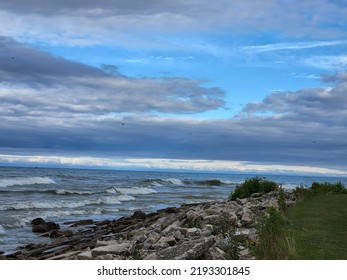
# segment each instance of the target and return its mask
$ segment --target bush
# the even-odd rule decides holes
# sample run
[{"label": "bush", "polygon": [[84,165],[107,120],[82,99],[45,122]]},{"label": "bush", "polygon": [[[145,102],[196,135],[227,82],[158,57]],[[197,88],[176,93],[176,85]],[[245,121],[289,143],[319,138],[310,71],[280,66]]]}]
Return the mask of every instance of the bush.
[{"label": "bush", "polygon": [[260,177],[255,177],[253,178],[247,179],[241,184],[237,186],[233,192],[229,195],[229,199],[231,200],[235,200],[238,198],[244,198],[249,197],[254,193],[267,193],[271,191],[278,190],[279,190],[279,185],[276,183],[265,179]]}]

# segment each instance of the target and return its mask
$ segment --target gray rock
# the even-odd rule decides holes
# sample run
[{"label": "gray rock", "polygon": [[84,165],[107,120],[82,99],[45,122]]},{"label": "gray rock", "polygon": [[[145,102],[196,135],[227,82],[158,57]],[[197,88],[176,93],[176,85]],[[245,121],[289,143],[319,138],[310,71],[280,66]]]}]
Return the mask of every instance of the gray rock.
[{"label": "gray rock", "polygon": [[160,260],[194,260],[198,259],[204,255],[208,250],[215,242],[213,236],[208,238],[203,238],[196,240],[184,242],[182,244],[172,247],[168,248],[156,253],[156,259]]},{"label": "gray rock", "polygon": [[133,252],[134,248],[134,244],[129,242],[126,242],[124,243],[98,247],[91,250],[92,257],[95,258],[101,255],[111,254],[118,255],[129,255]]},{"label": "gray rock", "polygon": [[241,224],[244,226],[246,226],[252,224],[253,220],[250,214],[248,213],[244,213],[242,216],[241,220]]},{"label": "gray rock", "polygon": [[248,201],[248,199],[246,198],[242,199],[238,198],[235,200],[241,205],[245,205]]},{"label": "gray rock", "polygon": [[90,250],[83,252],[77,255],[77,259],[80,260],[92,260],[93,258],[92,254]]}]

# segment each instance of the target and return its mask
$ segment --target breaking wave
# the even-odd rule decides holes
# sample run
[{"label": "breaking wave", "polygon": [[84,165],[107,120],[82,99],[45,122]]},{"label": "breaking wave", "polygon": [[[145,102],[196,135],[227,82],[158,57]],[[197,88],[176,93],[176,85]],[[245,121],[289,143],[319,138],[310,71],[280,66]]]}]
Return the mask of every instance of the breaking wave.
[{"label": "breaking wave", "polygon": [[0,205],[0,210],[23,210],[30,209],[28,210],[41,209],[53,209],[74,208],[78,208],[90,205],[100,205],[105,204],[110,205],[121,204],[121,201],[126,201],[135,200],[135,198],[129,195],[124,194],[117,196],[107,196],[96,199],[85,200],[79,201],[48,201],[44,202],[40,201],[25,201],[17,202],[5,205]]},{"label": "breaking wave", "polygon": [[0,225],[0,235],[5,235],[6,233],[6,232],[2,225]]},{"label": "breaking wave", "polygon": [[56,182],[50,178],[48,177],[26,177],[22,178],[20,177],[16,177],[18,178],[14,178],[0,179],[0,187],[6,187],[18,185],[26,185],[45,184],[56,184]]}]

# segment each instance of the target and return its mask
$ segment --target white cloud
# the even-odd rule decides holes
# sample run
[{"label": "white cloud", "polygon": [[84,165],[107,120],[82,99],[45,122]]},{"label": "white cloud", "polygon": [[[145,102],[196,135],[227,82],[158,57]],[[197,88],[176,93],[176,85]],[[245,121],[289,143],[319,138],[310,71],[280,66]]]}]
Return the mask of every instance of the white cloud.
[{"label": "white cloud", "polygon": [[341,71],[341,69],[347,70],[347,55],[320,55],[318,56],[312,56],[305,59],[303,59],[303,63],[311,67],[312,67],[325,70]]},{"label": "white cloud", "polygon": [[292,50],[297,50],[308,49],[324,47],[342,45],[347,45],[347,41],[345,40],[342,40],[338,41],[320,41],[298,42],[289,42],[261,45],[251,46],[247,46],[242,48],[242,51],[253,53],[271,52],[275,51]]},{"label": "white cloud", "polygon": [[236,172],[265,173],[290,174],[288,173],[342,176],[347,175],[347,170],[342,170],[310,166],[258,164],[251,162],[244,161],[200,160],[184,160],[161,158],[112,158],[90,157],[78,157],[56,156],[38,156],[32,155],[28,156],[10,155],[4,155],[0,154],[0,162],[4,164],[23,164],[40,165],[42,164],[54,166],[65,166],[110,168],[133,169],[166,169],[179,171],[186,170],[216,172]]}]

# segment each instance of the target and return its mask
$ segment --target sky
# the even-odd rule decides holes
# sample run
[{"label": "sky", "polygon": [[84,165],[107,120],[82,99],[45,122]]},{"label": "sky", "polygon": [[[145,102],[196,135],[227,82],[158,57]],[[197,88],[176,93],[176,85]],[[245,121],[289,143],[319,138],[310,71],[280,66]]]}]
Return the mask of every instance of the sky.
[{"label": "sky", "polygon": [[179,170],[289,174],[347,175],[347,0],[341,0],[184,0],[169,1],[159,0],[72,1],[60,0],[0,1],[0,165],[114,168],[112,169]]}]

